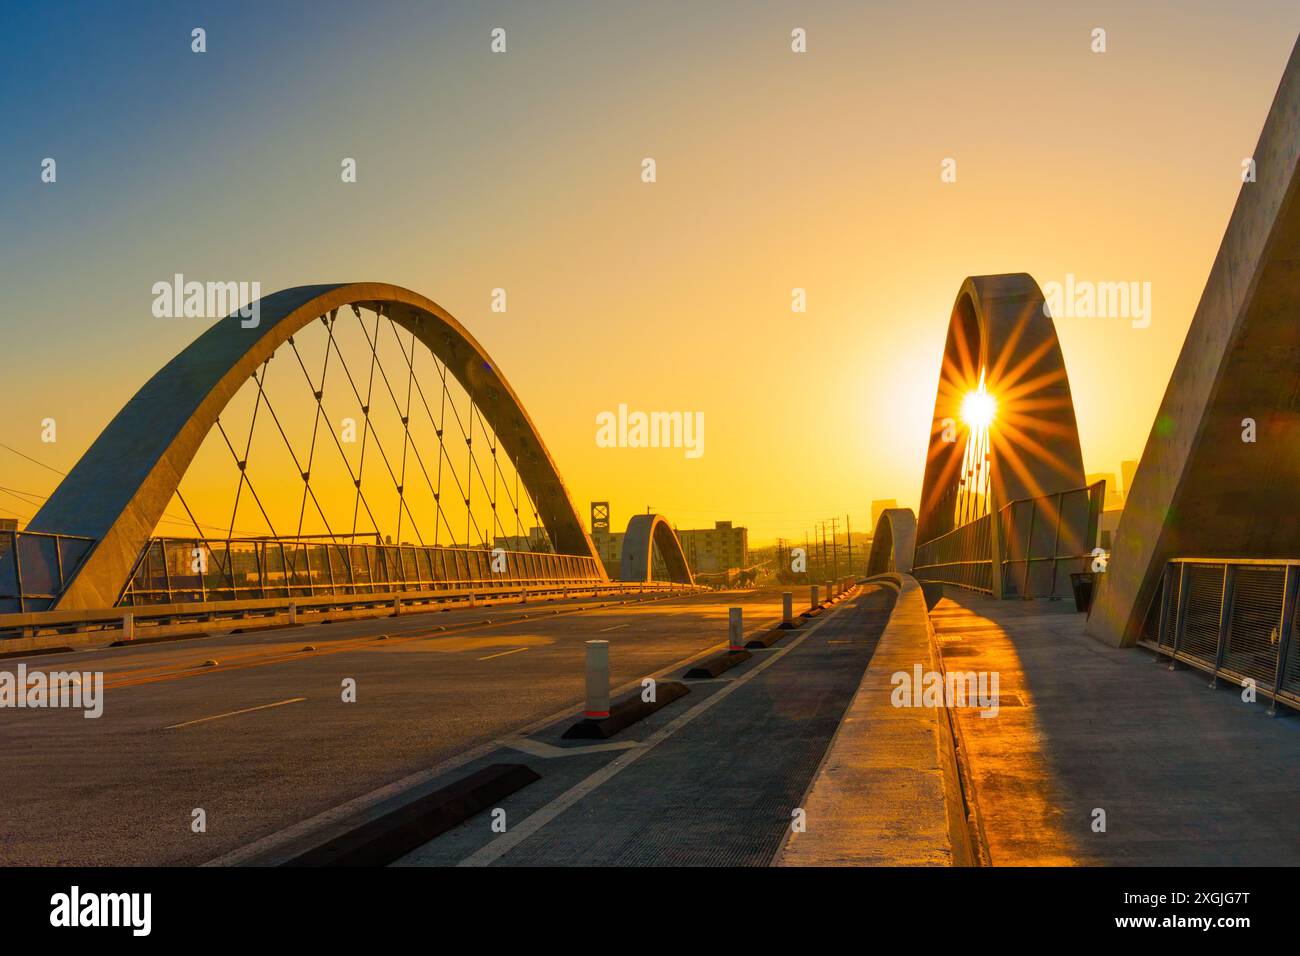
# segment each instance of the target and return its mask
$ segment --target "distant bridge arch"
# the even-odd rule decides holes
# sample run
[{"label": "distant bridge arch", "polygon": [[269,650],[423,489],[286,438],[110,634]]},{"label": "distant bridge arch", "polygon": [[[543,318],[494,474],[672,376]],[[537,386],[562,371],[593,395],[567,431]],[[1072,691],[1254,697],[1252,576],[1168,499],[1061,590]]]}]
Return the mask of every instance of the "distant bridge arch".
[{"label": "distant bridge arch", "polygon": [[258,303],[259,324],[246,329],[237,313],[218,321],[155,374],[118,413],[31,521],[28,530],[83,535],[97,540],[54,607],[69,610],[112,607],[197,451],[236,392],[277,349],[310,323],[349,305],[378,310],[429,348],[470,396],[516,466],[517,474],[529,491],[556,552],[600,562],[554,462],[518,397],[481,345],[455,318],[434,302],[410,290],[384,283],[346,283],[296,287],[265,296]]},{"label": "distant bridge arch", "polygon": [[693,584],[694,579],[677,534],[664,516],[660,514],[637,514],[629,521],[623,540],[621,558],[621,580],[632,582],[651,582],[653,551],[656,546],[666,566],[671,582]]},{"label": "distant bridge arch", "polygon": [[873,576],[890,572],[911,573],[916,541],[916,516],[910,508],[891,508],[883,510],[874,530],[868,561],[867,574]]}]

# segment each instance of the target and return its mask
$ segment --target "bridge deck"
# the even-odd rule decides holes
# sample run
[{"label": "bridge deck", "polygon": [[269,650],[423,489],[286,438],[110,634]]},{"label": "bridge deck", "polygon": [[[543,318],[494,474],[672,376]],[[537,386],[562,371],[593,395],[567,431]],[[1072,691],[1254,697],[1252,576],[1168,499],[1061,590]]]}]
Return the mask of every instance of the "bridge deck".
[{"label": "bridge deck", "polygon": [[[1268,702],[1243,703],[1239,687],[1208,689],[1209,677],[1196,670],[1170,671],[1145,650],[1107,648],[1083,633],[1085,618],[1067,602],[994,600],[952,588],[931,614],[948,669],[999,672],[1002,697],[1018,696],[1024,706],[1002,706],[996,718],[981,718],[976,709],[960,709],[959,716],[993,865],[1105,864],[1118,865],[1300,864],[1300,815],[1295,812],[1295,796],[1300,790],[1300,765],[1293,759],[1300,741],[1300,718],[1267,716]],[[1106,833],[1092,832],[1093,810],[1106,811]]]}]

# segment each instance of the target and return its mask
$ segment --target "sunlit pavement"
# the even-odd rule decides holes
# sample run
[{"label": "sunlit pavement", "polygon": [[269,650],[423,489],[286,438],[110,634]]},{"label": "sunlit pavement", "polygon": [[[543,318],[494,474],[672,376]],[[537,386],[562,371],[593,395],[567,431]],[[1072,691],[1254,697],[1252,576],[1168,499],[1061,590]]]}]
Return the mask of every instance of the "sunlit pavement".
[{"label": "sunlit pavement", "polygon": [[[1065,601],[1000,601],[951,588],[931,613],[947,670],[998,672],[1003,701],[996,717],[984,718],[976,707],[958,711],[992,865],[1119,865],[1300,864],[1300,766],[1294,758],[1300,741],[1300,724],[1295,717],[1268,717],[1268,702],[1243,703],[1240,688],[1222,685],[1211,691],[1207,674],[1181,667],[1175,672],[1145,649],[1112,649],[1083,634],[1084,617]],[[1100,816],[1104,810],[1105,832],[1094,831]]]}]

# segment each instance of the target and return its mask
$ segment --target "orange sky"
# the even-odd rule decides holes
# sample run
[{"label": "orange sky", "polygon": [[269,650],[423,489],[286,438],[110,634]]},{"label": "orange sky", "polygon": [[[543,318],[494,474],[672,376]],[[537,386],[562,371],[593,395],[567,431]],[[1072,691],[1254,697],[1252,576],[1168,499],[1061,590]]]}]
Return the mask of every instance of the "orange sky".
[{"label": "orange sky", "polygon": [[[249,45],[214,15],[210,54],[158,54],[133,32],[84,34],[51,56],[96,61],[110,43],[128,78],[38,92],[42,108],[17,115],[1,188],[22,229],[6,228],[0,270],[6,292],[0,442],[65,471],[137,387],[204,328],[204,320],[152,318],[150,285],[179,271],[195,279],[259,280],[265,290],[317,281],[384,280],[419,290],[457,315],[493,355],[538,424],[585,518],[590,499],[612,499],[615,528],[650,505],[685,528],[728,519],[750,526],[752,543],[802,534],[817,520],[847,513],[866,531],[873,497],[916,505],[947,317],[964,276],[1027,270],[1043,284],[1066,277],[1152,283],[1153,322],[1143,330],[1115,318],[1058,321],[1088,471],[1118,472],[1122,458],[1138,458],[1240,186],[1241,160],[1250,154],[1300,24],[1294,3],[1172,4],[944,4],[698,5],[573,4],[546,11],[489,4],[438,17],[395,6],[365,24],[315,26],[310,38],[287,16],[259,24]],[[704,412],[705,452],[597,447],[596,415],[619,407]],[[0,448],[0,485],[48,495],[58,475]],[[488,30],[501,23],[510,36],[506,55],[488,53]],[[59,183],[39,183],[39,160],[59,157]],[[29,503],[3,494],[0,514],[32,515]],[[358,159],[358,183],[340,183],[340,158]],[[1107,28],[1108,52],[1089,52],[1092,27]],[[808,30],[808,53],[790,52],[789,30]],[[807,289],[807,313],[790,312],[792,287]],[[657,183],[640,181],[642,158],[657,160]],[[488,309],[495,287],[508,291],[506,314]],[[957,182],[939,181],[944,157],[957,159]],[[58,441],[40,442],[43,418],[58,421]]]}]

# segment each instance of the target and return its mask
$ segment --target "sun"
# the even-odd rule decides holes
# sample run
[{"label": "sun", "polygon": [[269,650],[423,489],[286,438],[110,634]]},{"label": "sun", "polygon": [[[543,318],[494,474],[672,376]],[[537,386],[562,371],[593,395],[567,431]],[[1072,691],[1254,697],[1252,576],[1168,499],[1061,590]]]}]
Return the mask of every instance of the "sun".
[{"label": "sun", "polygon": [[988,428],[994,420],[996,409],[996,401],[986,388],[982,377],[978,388],[967,393],[963,398],[960,411],[962,420],[973,429],[981,429]]}]

